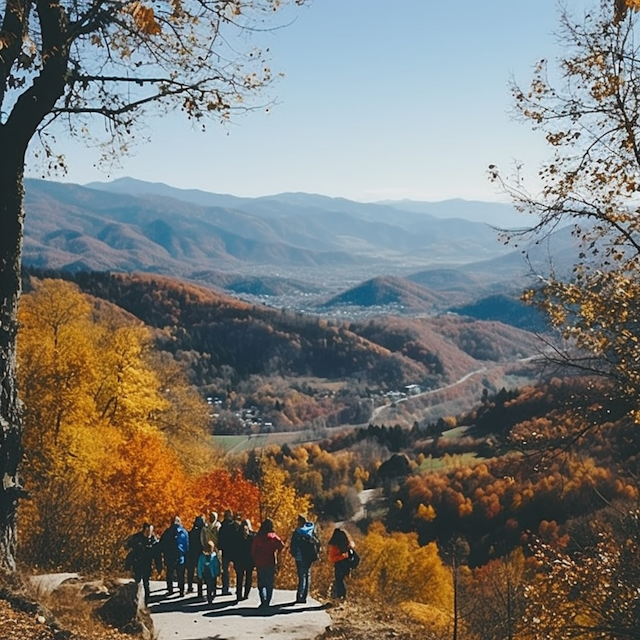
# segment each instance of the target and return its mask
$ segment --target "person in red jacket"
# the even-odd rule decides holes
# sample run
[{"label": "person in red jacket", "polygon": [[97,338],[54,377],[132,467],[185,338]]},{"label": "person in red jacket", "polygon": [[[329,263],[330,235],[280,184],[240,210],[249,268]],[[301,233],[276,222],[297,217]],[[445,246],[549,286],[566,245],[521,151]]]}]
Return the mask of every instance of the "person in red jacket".
[{"label": "person in red jacket", "polygon": [[341,599],[345,599],[347,593],[345,581],[350,572],[351,565],[349,555],[350,549],[353,549],[355,545],[344,529],[336,528],[333,533],[328,543],[328,554],[329,560],[334,566],[334,597]]},{"label": "person in red jacket", "polygon": [[260,608],[264,608],[269,606],[272,598],[276,573],[279,568],[281,559],[281,552],[284,547],[283,541],[273,530],[273,521],[267,517],[262,523],[258,532],[252,540],[251,553],[257,572],[257,582],[260,599]]}]

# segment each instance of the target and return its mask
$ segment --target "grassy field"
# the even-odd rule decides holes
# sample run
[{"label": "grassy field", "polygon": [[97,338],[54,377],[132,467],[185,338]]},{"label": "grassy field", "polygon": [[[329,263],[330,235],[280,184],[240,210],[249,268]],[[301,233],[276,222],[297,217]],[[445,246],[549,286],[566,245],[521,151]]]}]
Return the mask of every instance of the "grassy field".
[{"label": "grassy field", "polygon": [[227,453],[241,453],[239,452],[275,445],[281,446],[286,443],[293,446],[318,439],[318,434],[311,430],[301,430],[303,431],[285,432],[281,432],[269,434],[253,434],[248,436],[242,435],[216,435],[212,436],[213,442]]},{"label": "grassy field", "polygon": [[440,458],[427,457],[422,463],[419,468],[420,471],[440,471],[475,465],[485,459],[477,456],[475,452],[461,454],[447,455]]}]

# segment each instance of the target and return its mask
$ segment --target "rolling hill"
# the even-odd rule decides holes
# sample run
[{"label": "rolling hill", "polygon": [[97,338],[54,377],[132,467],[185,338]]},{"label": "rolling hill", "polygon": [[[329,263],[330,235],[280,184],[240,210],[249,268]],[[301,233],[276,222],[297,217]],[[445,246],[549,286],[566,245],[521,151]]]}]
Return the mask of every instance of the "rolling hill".
[{"label": "rolling hill", "polygon": [[399,313],[431,313],[446,306],[447,298],[440,293],[430,290],[407,279],[391,276],[381,276],[366,281],[330,299],[318,307],[321,310],[341,308],[347,306],[370,307],[379,307],[381,312],[390,313],[394,312]]},{"label": "rolling hill", "polygon": [[220,375],[221,367],[228,367],[241,377],[253,375],[316,376],[323,378],[354,378],[372,385],[395,386],[416,382],[429,386],[449,382],[477,367],[479,360],[500,361],[535,353],[538,345],[535,335],[502,324],[446,316],[438,318],[380,318],[362,323],[331,322],[319,317],[247,303],[222,293],[173,278],[146,274],[68,273],[63,276],[77,283],[81,290],[117,305],[158,331],[158,338],[165,349],[183,353],[193,360],[199,386],[205,386]]},{"label": "rolling hill", "polygon": [[78,271],[144,272],[179,277],[233,294],[251,302],[329,315],[361,317],[393,312],[408,315],[444,312],[496,294],[513,297],[533,282],[532,273],[565,270],[571,265],[577,249],[568,229],[561,229],[544,240],[524,242],[522,247],[499,244],[496,231],[485,224],[455,217],[455,213],[480,216],[509,210],[506,204],[448,201],[444,203],[362,203],[312,194],[292,193],[256,198],[243,198],[126,179],[83,186],[27,179],[24,263],[32,267]]}]

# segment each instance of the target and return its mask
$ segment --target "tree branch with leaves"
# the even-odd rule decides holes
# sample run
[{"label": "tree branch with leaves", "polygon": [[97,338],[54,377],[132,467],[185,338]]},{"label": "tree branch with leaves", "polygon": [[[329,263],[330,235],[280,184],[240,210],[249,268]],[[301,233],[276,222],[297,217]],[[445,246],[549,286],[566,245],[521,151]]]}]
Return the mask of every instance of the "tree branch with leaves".
[{"label": "tree branch with leaves", "polygon": [[51,125],[64,128],[72,135],[104,145],[103,159],[125,152],[146,118],[176,109],[198,124],[210,117],[225,121],[235,112],[256,108],[255,99],[274,79],[268,64],[268,52],[248,46],[249,35],[280,26],[273,23],[273,13],[285,7],[303,4],[303,0],[0,0],[0,229],[0,457],[0,570],[13,571],[16,542],[16,508],[22,492],[18,472],[21,460],[22,406],[17,395],[16,372],[17,309],[21,291],[20,277],[24,218],[24,172],[28,148],[35,143],[43,144],[44,156],[53,166],[65,168],[63,155],[51,147]]},{"label": "tree branch with leaves", "polygon": [[612,384],[612,396],[629,402],[629,413],[640,422],[640,197],[640,50],[637,2],[600,1],[599,5],[577,17],[566,10],[561,14],[559,35],[564,51],[557,67],[552,69],[546,60],[539,61],[528,89],[515,84],[512,88],[517,116],[543,134],[552,152],[551,159],[542,166],[538,175],[541,185],[539,193],[531,194],[520,177],[505,178],[495,166],[490,167],[490,175],[512,198],[518,210],[535,215],[538,221],[530,229],[509,234],[512,241],[534,238],[538,242],[569,226],[576,250],[572,271],[566,275],[551,264],[548,272],[538,274],[540,284],[525,292],[524,299],[545,311],[552,326],[561,333],[567,347],[550,355],[555,362],[607,378]]}]

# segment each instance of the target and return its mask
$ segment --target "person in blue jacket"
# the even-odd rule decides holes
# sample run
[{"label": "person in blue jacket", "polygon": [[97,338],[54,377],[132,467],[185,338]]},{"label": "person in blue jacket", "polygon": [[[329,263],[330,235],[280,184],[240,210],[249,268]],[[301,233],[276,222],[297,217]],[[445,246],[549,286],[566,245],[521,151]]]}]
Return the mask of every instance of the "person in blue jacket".
[{"label": "person in blue jacket", "polygon": [[296,602],[299,603],[306,603],[310,585],[311,564],[318,559],[319,545],[319,540],[316,533],[314,524],[301,514],[297,520],[297,526],[292,535],[289,549],[296,563],[296,567],[298,580]]},{"label": "person in blue jacket", "polygon": [[215,549],[215,545],[213,541],[208,541],[198,559],[197,572],[198,578],[206,584],[207,596],[207,602],[211,604],[216,595],[216,588],[217,578],[220,573],[220,564]]},{"label": "person in blue jacket", "polygon": [[160,542],[165,563],[166,573],[167,591],[170,596],[173,592],[173,579],[175,575],[180,596],[184,596],[185,580],[185,564],[186,558],[189,548],[189,536],[187,531],[182,525],[181,518],[176,516],[172,524],[163,532]]}]

